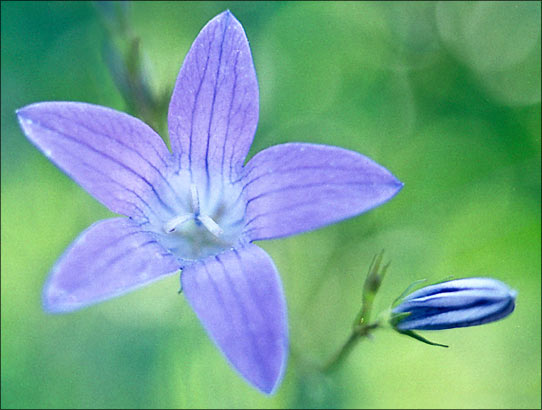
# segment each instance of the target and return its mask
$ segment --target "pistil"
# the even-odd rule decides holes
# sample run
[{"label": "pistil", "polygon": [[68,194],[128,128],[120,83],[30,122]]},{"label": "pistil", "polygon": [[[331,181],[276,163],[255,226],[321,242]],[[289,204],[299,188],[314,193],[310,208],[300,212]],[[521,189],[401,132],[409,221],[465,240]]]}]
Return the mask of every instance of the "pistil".
[{"label": "pistil", "polygon": [[175,232],[178,227],[190,220],[195,220],[198,226],[203,226],[213,235],[218,238],[224,233],[223,229],[208,215],[202,215],[200,206],[198,190],[195,184],[190,184],[190,190],[192,209],[192,213],[181,214],[171,219],[164,224],[163,227],[164,232],[169,233]]},{"label": "pistil", "polygon": [[210,217],[206,215],[201,215],[197,217],[197,218],[209,232],[211,232],[217,238],[224,233],[223,229]]},{"label": "pistil", "polygon": [[200,212],[199,197],[199,196],[197,188],[195,184],[191,184],[190,187],[191,199],[192,203],[192,207],[194,215],[198,216]]},{"label": "pistil", "polygon": [[163,228],[164,232],[169,233],[171,233],[175,231],[177,227],[181,225],[191,219],[193,219],[194,215],[192,214],[185,214],[174,217],[170,220],[164,224]]}]

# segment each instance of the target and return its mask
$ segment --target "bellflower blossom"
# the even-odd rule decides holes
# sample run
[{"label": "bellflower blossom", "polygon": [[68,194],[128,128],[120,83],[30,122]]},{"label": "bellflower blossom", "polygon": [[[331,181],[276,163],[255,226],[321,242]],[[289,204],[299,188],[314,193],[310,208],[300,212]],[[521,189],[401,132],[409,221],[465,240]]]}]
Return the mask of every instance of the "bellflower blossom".
[{"label": "bellflower blossom", "polygon": [[69,312],[125,293],[182,270],[181,282],[184,294],[210,336],[232,365],[249,383],[266,393],[273,392],[281,380],[287,360],[288,338],[286,307],[281,281],[270,257],[252,241],[283,237],[307,231],[357,215],[388,201],[403,187],[389,171],[363,155],[337,147],[300,143],[290,143],[270,147],[257,154],[243,167],[257,126],[259,103],[258,85],[250,50],[243,28],[230,12],[226,11],[217,16],[204,27],[193,44],[180,70],[169,106],[168,126],[172,152],[149,126],[129,115],[104,107],[79,102],[44,102],[29,105],[17,111],[21,127],[27,136],[45,155],[111,211],[127,216],[98,221],[77,238],[52,269],[43,292],[44,309],[52,313]]},{"label": "bellflower blossom", "polygon": [[495,321],[504,318],[513,312],[517,293],[502,282],[491,278],[479,278],[473,277],[442,282],[434,285],[424,287],[412,293],[404,298],[399,305],[393,308],[391,320],[394,327],[400,331],[423,330],[438,330],[479,325]]}]

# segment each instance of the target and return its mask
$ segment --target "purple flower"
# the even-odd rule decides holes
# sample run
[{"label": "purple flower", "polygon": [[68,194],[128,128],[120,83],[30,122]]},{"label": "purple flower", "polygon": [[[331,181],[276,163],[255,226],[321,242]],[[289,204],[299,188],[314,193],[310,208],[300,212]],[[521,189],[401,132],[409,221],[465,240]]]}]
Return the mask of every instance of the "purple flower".
[{"label": "purple flower", "polygon": [[422,330],[436,330],[479,325],[495,321],[506,317],[514,310],[517,293],[505,284],[497,280],[489,278],[464,278],[440,283],[422,288],[405,297],[398,306],[393,309],[391,320],[394,327],[399,331]]},{"label": "purple flower", "polygon": [[286,306],[278,273],[268,254],[251,242],[297,234],[354,216],[389,201],[403,186],[389,171],[358,153],[331,146],[295,143],[274,146],[258,153],[243,167],[257,126],[259,101],[257,82],[250,50],[243,28],[230,12],[226,11],[213,19],[204,27],[192,46],[180,71],[169,106],[168,122],[171,153],[158,135],[140,120],[105,107],[75,102],[46,102],[29,105],[17,111],[21,126],[27,136],[43,153],[111,211],[127,216],[97,222],[80,235],[55,265],[44,288],[43,301],[45,310],[54,313],[69,312],[122,294],[182,270],[181,282],[184,294],[210,336],[236,370],[250,383],[265,393],[273,392],[281,380],[287,360],[288,338]]}]

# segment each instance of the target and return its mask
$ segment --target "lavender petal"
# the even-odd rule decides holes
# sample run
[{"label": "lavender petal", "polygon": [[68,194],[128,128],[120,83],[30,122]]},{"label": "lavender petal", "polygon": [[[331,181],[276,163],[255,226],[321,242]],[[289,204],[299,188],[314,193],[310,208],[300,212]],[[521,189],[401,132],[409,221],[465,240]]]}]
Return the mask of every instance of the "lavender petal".
[{"label": "lavender petal", "polygon": [[484,277],[472,277],[466,278],[445,281],[431,285],[425,286],[411,293],[403,299],[408,300],[413,300],[423,298],[434,295],[452,294],[461,291],[492,291],[496,294],[508,294],[509,290],[505,284],[492,278]]},{"label": "lavender petal", "polygon": [[139,120],[126,114],[104,107],[89,104],[72,102],[44,102],[29,105],[17,111],[20,124],[28,138],[51,160],[91,194],[114,212],[134,217],[141,217],[147,215],[149,211],[148,201],[161,202],[160,194],[154,189],[154,183],[164,179],[164,171],[170,158],[170,153],[160,137],[148,126]]},{"label": "lavender petal", "polygon": [[160,246],[151,234],[145,232],[133,221],[127,218],[114,218],[95,223],[82,233],[64,253],[52,270],[43,291],[43,308],[50,313],[65,313],[121,295],[166,276],[177,272],[179,268],[176,258]]},{"label": "lavender petal", "polygon": [[252,142],[258,120],[259,98],[257,81],[249,45],[243,27],[230,12],[226,11],[211,20],[202,30],[194,42],[185,60],[178,76],[169,108],[168,120],[172,151],[180,155],[181,167],[189,167],[194,170],[204,169],[208,172],[216,171],[233,178],[244,160]]},{"label": "lavender petal", "polygon": [[387,170],[370,159],[353,151],[331,146],[299,143],[289,143],[271,147],[255,155],[247,164],[244,180],[244,190],[247,200],[245,233],[253,240],[269,239],[286,236],[310,230],[354,216],[371,209],[387,201],[397,194],[404,185]]},{"label": "lavender petal", "polygon": [[229,251],[197,262],[183,269],[181,278],[184,293],[209,335],[235,369],[250,383],[268,395],[273,392],[280,382],[286,365],[288,336],[286,309],[281,282],[273,262],[265,252],[255,245],[249,245],[244,248]]},{"label": "lavender petal", "polygon": [[512,313],[515,307],[514,301],[509,300],[505,300],[497,302],[470,306],[461,309],[449,310],[436,310],[426,311],[422,314],[418,312],[405,318],[396,327],[400,330],[438,330],[481,325],[502,319]]}]

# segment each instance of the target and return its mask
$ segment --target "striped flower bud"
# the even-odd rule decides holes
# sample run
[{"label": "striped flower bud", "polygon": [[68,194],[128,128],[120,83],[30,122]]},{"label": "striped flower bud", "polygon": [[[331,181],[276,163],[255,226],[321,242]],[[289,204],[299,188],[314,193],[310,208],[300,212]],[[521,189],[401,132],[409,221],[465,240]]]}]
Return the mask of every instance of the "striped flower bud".
[{"label": "striped flower bud", "polygon": [[391,323],[395,329],[403,333],[413,330],[436,330],[479,325],[495,321],[504,318],[514,310],[517,292],[498,280],[487,278],[466,278],[448,281],[424,287],[403,298],[400,303],[392,310]]}]

